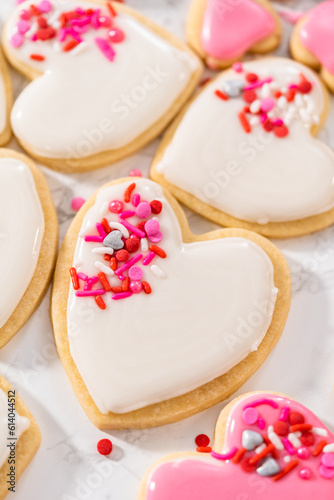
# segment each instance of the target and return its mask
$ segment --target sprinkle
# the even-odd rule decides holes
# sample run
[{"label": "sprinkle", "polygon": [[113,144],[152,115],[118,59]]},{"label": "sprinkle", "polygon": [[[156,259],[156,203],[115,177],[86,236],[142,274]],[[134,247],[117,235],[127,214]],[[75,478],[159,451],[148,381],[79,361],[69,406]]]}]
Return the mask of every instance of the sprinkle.
[{"label": "sprinkle", "polygon": [[96,228],[101,237],[105,238],[107,235],[107,234],[104,229],[101,223],[97,222],[99,223],[96,223]]},{"label": "sprinkle", "polygon": [[92,253],[102,255],[106,254],[111,255],[113,255],[114,251],[115,250],[109,247],[98,247],[93,249],[92,248]]},{"label": "sprinkle", "polygon": [[299,412],[291,412],[289,415],[289,422],[292,426],[293,425],[304,423],[305,420],[303,415]]},{"label": "sprinkle", "polygon": [[330,469],[322,465],[321,464],[319,468],[318,468],[320,476],[325,479],[332,479],[334,476],[334,469]]},{"label": "sprinkle", "polygon": [[109,211],[113,213],[117,213],[117,214],[123,211],[124,205],[122,201],[118,200],[113,200],[109,205]]},{"label": "sprinkle", "polygon": [[[147,240],[146,238],[142,238],[140,244],[142,252],[146,253],[148,250],[149,249]],[[151,248],[150,249],[151,251]]]},{"label": "sprinkle", "polygon": [[31,54],[30,57],[31,60],[39,61],[43,61],[45,60],[45,56],[38,54]]},{"label": "sprinkle", "polygon": [[11,38],[11,44],[14,48],[18,48],[23,45],[24,39],[23,35],[19,33],[15,33]]},{"label": "sprinkle", "polygon": [[131,183],[127,188],[124,193],[124,202],[129,203],[130,201],[132,191],[135,189],[136,185],[136,183]]},{"label": "sprinkle", "polygon": [[296,434],[291,432],[290,434],[289,432],[288,438],[291,443],[295,448],[299,448],[300,447],[302,443],[301,442]]},{"label": "sprinkle", "polygon": [[276,409],[278,408],[278,404],[274,401],[269,399],[264,398],[262,399],[256,400],[251,403],[247,404],[243,409],[245,409],[251,407],[255,407],[261,405],[269,405],[273,408]]},{"label": "sprinkle", "polygon": [[275,422],[273,428],[274,426],[274,431],[277,435],[282,436],[287,436],[289,432],[289,424],[286,422],[279,420]]},{"label": "sprinkle", "polygon": [[328,434],[327,430],[322,428],[312,427],[312,432],[317,435],[319,436],[326,437]]},{"label": "sprinkle", "polygon": [[87,242],[97,242],[102,243],[104,238],[100,236],[88,235],[84,237],[84,240]]},{"label": "sprinkle", "polygon": [[84,290],[91,290],[93,285],[98,281],[98,277],[96,276],[92,276],[94,277],[89,278],[85,286]]},{"label": "sprinkle", "polygon": [[103,263],[98,261],[97,260],[94,264],[96,268],[107,275],[113,276],[114,275],[114,271]]},{"label": "sprinkle", "polygon": [[112,6],[110,2],[107,2],[107,7],[112,17],[116,17],[117,15],[116,11],[115,10]]},{"label": "sprinkle", "polygon": [[218,89],[216,90],[215,91],[215,95],[220,98],[220,99],[225,101],[229,100],[229,97],[224,93]]},{"label": "sprinkle", "polygon": [[312,425],[303,423],[301,424],[292,425],[290,430],[291,430],[292,433],[297,432],[306,432],[312,430]]},{"label": "sprinkle", "polygon": [[243,412],[242,416],[243,422],[247,425],[251,425],[255,424],[258,420],[259,415],[257,410],[254,408],[246,408]]},{"label": "sprinkle", "polygon": [[265,420],[261,417],[259,417],[258,422],[258,428],[259,426],[260,430],[263,430],[264,429],[266,424],[265,425]]},{"label": "sprinkle", "polygon": [[143,265],[145,266],[149,264],[150,264],[150,263],[153,259],[155,257],[156,253],[151,251],[143,260]]},{"label": "sprinkle", "polygon": [[131,280],[137,281],[142,279],[143,275],[143,270],[138,266],[131,266],[130,270],[129,268],[129,273],[128,273]]},{"label": "sprinkle", "polygon": [[88,281],[88,279],[89,279],[87,275],[81,272],[77,274],[78,278],[83,281]]},{"label": "sprinkle", "polygon": [[313,474],[312,470],[310,468],[304,467],[306,468],[301,469],[298,474],[301,479],[308,480],[312,478]]},{"label": "sprinkle", "polygon": [[308,459],[311,455],[310,449],[305,446],[303,446],[297,449],[297,456],[302,459],[304,460]]},{"label": "sprinkle", "polygon": [[75,294],[76,296],[81,297],[88,296],[103,295],[106,293],[105,289],[95,289],[97,290],[83,291],[76,291]]},{"label": "sprinkle", "polygon": [[106,218],[102,218],[101,223],[106,234],[109,234],[111,231],[111,229],[108,222]]},{"label": "sprinkle", "polygon": [[243,128],[246,133],[250,133],[251,132],[251,128],[249,123],[247,119],[245,114],[242,112],[241,111],[238,115],[240,122]]},{"label": "sprinkle", "polygon": [[241,62],[237,62],[233,63],[232,67],[235,72],[240,73],[243,71],[243,66]]},{"label": "sprinkle", "polygon": [[163,206],[161,201],[157,200],[152,200],[150,203],[151,209],[153,214],[157,215],[161,213]]},{"label": "sprinkle", "polygon": [[151,292],[152,291],[150,286],[148,282],[144,281],[142,283],[143,289],[145,293],[146,294],[150,294]]},{"label": "sprinkle", "polygon": [[151,271],[159,278],[161,278],[165,277],[165,273],[164,272],[160,267],[156,265],[152,265],[151,267]]},{"label": "sprinkle", "polygon": [[232,461],[236,464],[240,462],[245,454],[247,450],[245,450],[247,449],[243,447],[239,449],[235,455]]},{"label": "sprinkle", "polygon": [[296,452],[295,448],[291,445],[290,441],[286,438],[282,438],[282,442],[285,448],[288,452],[290,455],[294,455]]},{"label": "sprinkle", "polygon": [[132,280],[130,284],[130,288],[131,292],[136,293],[140,293],[142,290],[142,284],[141,282],[137,280]]},{"label": "sprinkle", "polygon": [[122,262],[126,262],[130,257],[130,256],[129,252],[125,249],[121,249],[116,252],[115,256],[117,260],[117,261]]},{"label": "sprinkle", "polygon": [[285,476],[297,466],[299,462],[297,459],[295,459],[288,463],[283,470],[278,474],[274,476],[273,475],[273,480],[276,481],[277,481],[284,477]]},{"label": "sprinkle", "polygon": [[109,61],[113,61],[115,56],[115,52],[105,39],[98,37],[96,37],[95,40],[96,45],[97,45],[100,50],[105,56]]},{"label": "sprinkle", "polygon": [[159,247],[155,245],[150,245],[149,248],[150,251],[155,253],[156,254],[160,257],[162,258],[166,258],[167,256],[167,255],[164,250]]},{"label": "sprinkle", "polygon": [[321,458],[321,464],[324,466],[328,468],[334,468],[334,454],[332,453],[324,453]]},{"label": "sprinkle", "polygon": [[78,279],[78,276],[75,268],[73,267],[69,270],[71,278],[74,290],[78,290],[80,287]]},{"label": "sprinkle", "polygon": [[260,461],[266,456],[271,453],[274,449],[274,444],[270,444],[264,448],[261,452],[254,456],[250,458],[249,462],[251,465],[255,465],[256,464]]},{"label": "sprinkle", "polygon": [[127,218],[132,217],[137,214],[135,213],[137,212],[130,210],[126,210],[128,211],[125,211],[119,214],[119,217],[122,218]]},{"label": "sprinkle", "polygon": [[95,297],[95,301],[99,308],[103,310],[106,309],[106,305],[104,301],[101,296],[97,295]]},{"label": "sprinkle", "polygon": [[198,434],[195,439],[195,443],[197,447],[207,447],[210,443],[210,438],[205,434]]},{"label": "sprinkle", "polygon": [[151,214],[151,208],[150,204],[146,201],[142,201],[144,202],[140,202],[136,209],[136,215],[141,218],[146,218],[150,216]]},{"label": "sprinkle", "polygon": [[333,452],[334,454],[334,443],[330,444],[329,444],[324,447],[323,451],[324,453],[328,453]]},{"label": "sprinkle", "polygon": [[269,430],[270,429],[273,427],[271,426],[269,426],[268,430],[268,436],[269,439],[279,451],[284,449],[284,447],[280,439],[276,433],[273,430]]},{"label": "sprinkle", "polygon": [[232,447],[232,448],[229,452],[222,454],[216,453],[215,451],[211,451],[211,456],[219,460],[227,460],[231,459],[235,456],[238,451],[238,448],[236,447]]},{"label": "sprinkle", "polygon": [[52,9],[52,4],[47,0],[42,0],[37,6],[39,12],[44,13],[49,13]]},{"label": "sprinkle", "polygon": [[110,267],[114,272],[117,268],[117,259],[114,257],[112,257],[110,261]]},{"label": "sprinkle", "polygon": [[124,238],[129,238],[129,233],[125,227],[127,227],[126,224],[121,221],[122,222],[111,221],[109,224],[110,228],[119,230]]},{"label": "sprinkle", "polygon": [[111,291],[116,294],[124,292],[123,291],[123,290],[121,286],[117,286],[119,287],[113,287],[112,286]]},{"label": "sprinkle", "polygon": [[210,447],[197,447],[196,451],[200,453],[212,453],[212,448]]},{"label": "sprinkle", "polygon": [[146,235],[144,232],[139,229],[128,222],[129,221],[122,220],[121,222],[123,226],[124,226],[135,234],[139,236],[140,238],[144,238]]},{"label": "sprinkle", "polygon": [[116,270],[115,273],[116,275],[120,275],[121,274],[132,266],[142,258],[143,256],[142,254],[138,254]]},{"label": "sprinkle", "polygon": [[98,272],[98,276],[101,282],[101,283],[106,291],[111,291],[111,287],[106,276],[104,272],[100,272],[99,274]]},{"label": "sprinkle", "polygon": [[131,296],[132,294],[132,292],[128,291],[130,292],[122,292],[112,296],[113,301],[114,300],[118,300],[126,298]]},{"label": "sprinkle", "polygon": [[265,83],[269,83],[273,81],[274,80],[270,77],[263,80],[259,80],[245,87],[244,86],[244,91],[247,91],[262,87]]},{"label": "sprinkle", "polygon": [[138,169],[133,169],[129,172],[129,176],[138,177],[142,177],[142,172]]},{"label": "sprinkle", "polygon": [[289,132],[288,128],[286,126],[282,125],[274,128],[274,133],[276,137],[283,138],[287,136]]},{"label": "sprinkle", "polygon": [[109,455],[112,451],[113,447],[112,442],[108,439],[105,438],[100,440],[97,445],[97,451],[102,455]]},{"label": "sprinkle", "polygon": [[[108,33],[108,37],[111,42],[114,43],[121,43],[125,39],[125,35],[123,31],[121,29],[117,28],[112,28]],[[134,175],[132,176],[136,176],[138,175]]]},{"label": "sprinkle", "polygon": [[139,205],[140,201],[140,195],[138,194],[134,194],[132,198],[132,203],[134,207],[137,207]]},{"label": "sprinkle", "polygon": [[321,440],[317,445],[313,451],[313,456],[315,457],[319,456],[324,449],[327,444],[327,441],[325,440]]},{"label": "sprinkle", "polygon": [[71,40],[61,49],[65,52],[68,52],[74,49],[79,43],[77,40]]},{"label": "sprinkle", "polygon": [[125,246],[126,250],[130,253],[134,253],[139,249],[140,243],[138,238],[132,236],[125,241]]},{"label": "sprinkle", "polygon": [[130,279],[127,275],[127,278],[126,276],[122,282],[122,287],[121,287],[123,292],[127,292],[129,290],[130,280]]}]

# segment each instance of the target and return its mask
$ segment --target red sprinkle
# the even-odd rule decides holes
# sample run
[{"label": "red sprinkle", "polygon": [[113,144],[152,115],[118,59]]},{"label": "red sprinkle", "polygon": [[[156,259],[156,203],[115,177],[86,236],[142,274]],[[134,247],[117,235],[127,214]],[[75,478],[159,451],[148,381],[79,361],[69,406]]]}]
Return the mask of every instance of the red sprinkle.
[{"label": "red sprinkle", "polygon": [[68,52],[74,49],[79,43],[77,40],[71,40],[64,46],[62,50],[65,52]]},{"label": "red sprinkle", "polygon": [[137,224],[137,228],[146,233],[145,228],[146,221],[141,221],[141,222]]},{"label": "red sprinkle", "polygon": [[103,228],[108,235],[111,231],[111,229],[106,218],[103,218],[101,221],[101,223],[103,227]]},{"label": "red sprinkle", "polygon": [[149,245],[149,250],[153,252],[157,255],[162,258],[166,258],[167,256],[167,255],[164,250],[159,247],[155,245],[151,245],[150,247]]},{"label": "red sprinkle", "polygon": [[313,446],[315,442],[315,438],[314,434],[310,432],[305,432],[300,438],[301,443],[305,446]]},{"label": "red sprinkle", "polygon": [[209,77],[202,79],[199,84],[199,87],[203,87],[204,86],[210,81],[211,81],[211,78]]},{"label": "red sprinkle", "polygon": [[288,419],[290,424],[293,425],[301,424],[305,422],[305,419],[303,415],[299,412],[290,412]]},{"label": "red sprinkle", "polygon": [[46,18],[42,16],[39,16],[37,19],[37,21],[38,27],[44,29],[48,27],[48,22]]},{"label": "red sprinkle", "polygon": [[250,104],[257,99],[257,95],[255,91],[251,90],[248,90],[243,93],[243,97],[244,101]]},{"label": "red sprinkle", "polygon": [[291,430],[291,432],[298,432],[298,431],[302,432],[306,432],[311,430],[312,429],[312,425],[303,423],[299,424],[292,425]]},{"label": "red sprinkle", "polygon": [[130,279],[127,275],[124,280],[122,282],[122,290],[123,292],[127,292],[129,290],[130,280]]},{"label": "red sprinkle", "polygon": [[76,269],[73,267],[69,270],[71,278],[74,290],[78,290],[80,286],[79,285],[79,281],[77,275]]},{"label": "red sprinkle", "polygon": [[114,9],[111,4],[112,3],[107,2],[107,7],[109,11],[112,16],[112,17],[116,17],[117,15],[116,11]]},{"label": "red sprinkle", "polygon": [[56,35],[56,31],[55,29],[51,27],[49,27],[42,29],[38,30],[36,34],[37,40],[45,41],[54,38]]},{"label": "red sprinkle", "polygon": [[195,439],[195,444],[199,447],[206,447],[208,446],[210,442],[210,438],[207,435],[203,434],[199,434]]},{"label": "red sprinkle", "polygon": [[99,275],[98,276],[101,282],[101,283],[106,291],[111,291],[111,287],[105,274],[106,273],[101,272],[97,274]]},{"label": "red sprinkle", "polygon": [[139,248],[140,244],[138,239],[136,238],[128,238],[125,242],[125,246],[126,250],[130,253],[132,253],[136,252]]},{"label": "red sprinkle", "polygon": [[278,90],[276,92],[275,90],[274,97],[277,99],[282,96],[282,92]]},{"label": "red sprinkle", "polygon": [[117,268],[117,259],[113,256],[110,261],[110,267],[114,272]]},{"label": "red sprinkle", "polygon": [[274,128],[274,132],[275,136],[280,137],[278,138],[283,138],[287,136],[289,134],[289,130],[288,129],[285,125],[281,125]]},{"label": "red sprinkle", "polygon": [[122,249],[123,250],[118,250],[115,255],[116,259],[120,262],[126,262],[129,258],[130,256],[128,250]]},{"label": "red sprinkle", "polygon": [[296,459],[297,460],[293,460],[287,464],[285,468],[279,473],[277,475],[273,476],[273,480],[275,481],[279,480],[285,476],[291,471],[298,465],[299,461]]},{"label": "red sprinkle", "polygon": [[301,93],[305,94],[309,93],[312,89],[312,85],[309,81],[305,80],[298,84],[298,89]]},{"label": "red sprinkle", "polygon": [[30,57],[31,60],[39,61],[43,61],[45,60],[45,56],[38,54],[31,54]]},{"label": "red sprinkle", "polygon": [[102,297],[100,296],[95,296],[95,301],[99,308],[103,310],[106,309],[106,305]]},{"label": "red sprinkle", "polygon": [[240,462],[245,454],[247,450],[245,450],[247,449],[242,447],[242,448],[239,449],[233,458],[232,461],[236,464]]},{"label": "red sprinkle", "polygon": [[247,81],[247,82],[252,83],[253,83],[258,80],[258,75],[254,73],[248,73],[248,75],[247,73],[245,77]]},{"label": "red sprinkle", "polygon": [[215,91],[215,95],[221,99],[225,101],[229,100],[229,97],[224,93],[218,89],[216,90]]},{"label": "red sprinkle", "polygon": [[111,261],[111,257],[113,257],[109,254],[104,254],[104,260],[110,262]]},{"label": "red sprinkle", "polygon": [[136,183],[131,183],[127,188],[124,193],[124,202],[129,203],[130,201],[131,194],[134,189],[135,189],[136,185]]},{"label": "red sprinkle", "polygon": [[121,286],[117,287],[113,287],[112,286],[111,291],[116,294],[119,293],[123,292],[123,290]]},{"label": "red sprinkle", "polygon": [[289,432],[289,424],[286,422],[282,421],[278,421],[273,425],[275,433],[279,435],[280,436],[287,436]]},{"label": "red sprinkle", "polygon": [[271,132],[274,128],[274,126],[272,122],[268,119],[266,119],[262,125],[263,129],[267,132]]},{"label": "red sprinkle", "polygon": [[157,200],[154,200],[150,202],[151,209],[153,214],[160,214],[162,210],[162,204],[161,202]]},{"label": "red sprinkle", "polygon": [[148,282],[144,281],[143,280],[142,285],[143,289],[145,293],[146,294],[150,294],[152,291],[150,286]]},{"label": "red sprinkle", "polygon": [[238,115],[240,122],[243,128],[246,133],[250,133],[251,132],[251,128],[249,123],[247,119],[245,114],[242,112],[241,111]]},{"label": "red sprinkle", "polygon": [[241,464],[242,469],[246,472],[253,472],[257,468],[257,464],[253,464],[249,461],[252,459],[248,458],[246,458],[242,460],[240,466]]},{"label": "red sprinkle", "polygon": [[290,90],[289,88],[286,94],[287,103],[288,102],[292,102],[294,100],[296,93],[296,89],[292,88]]},{"label": "red sprinkle", "polygon": [[108,439],[101,439],[98,443],[97,445],[97,449],[100,454],[103,455],[109,455],[112,451],[113,447],[112,442]]},{"label": "red sprinkle", "polygon": [[325,440],[321,440],[315,448],[312,453],[314,457],[316,457],[320,455],[323,450],[323,448],[327,445],[327,441]]},{"label": "red sprinkle", "polygon": [[201,446],[197,447],[196,451],[202,453],[211,453],[212,449],[211,447],[199,447]]}]

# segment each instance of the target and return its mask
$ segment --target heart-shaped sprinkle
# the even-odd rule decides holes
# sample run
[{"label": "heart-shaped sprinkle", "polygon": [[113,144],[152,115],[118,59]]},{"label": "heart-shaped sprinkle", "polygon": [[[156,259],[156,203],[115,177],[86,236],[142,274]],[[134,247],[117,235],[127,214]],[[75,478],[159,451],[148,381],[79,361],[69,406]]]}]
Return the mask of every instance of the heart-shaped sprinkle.
[{"label": "heart-shaped sprinkle", "polygon": [[255,448],[263,443],[263,438],[261,434],[255,431],[249,430],[245,430],[242,435],[242,446],[247,450],[254,450]]},{"label": "heart-shaped sprinkle", "polygon": [[281,471],[281,469],[279,465],[275,459],[269,457],[269,458],[265,459],[264,463],[258,468],[256,470],[258,474],[262,476],[267,477],[273,476],[277,474]]},{"label": "heart-shaped sprinkle", "polygon": [[124,247],[124,243],[122,240],[122,233],[118,230],[114,230],[107,235],[103,241],[104,245],[111,248],[115,250],[119,250],[123,248]]}]

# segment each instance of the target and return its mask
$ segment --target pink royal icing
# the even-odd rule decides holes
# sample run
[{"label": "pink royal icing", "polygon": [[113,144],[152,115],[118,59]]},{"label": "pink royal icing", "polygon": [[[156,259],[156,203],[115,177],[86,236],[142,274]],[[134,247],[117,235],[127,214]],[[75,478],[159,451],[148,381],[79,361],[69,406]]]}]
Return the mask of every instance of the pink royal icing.
[{"label": "pink royal icing", "polygon": [[275,28],[275,21],[271,14],[260,5],[253,0],[218,0],[208,0],[203,22],[201,37],[202,46],[206,53],[217,59],[227,60],[237,58],[241,55],[246,52],[256,43],[264,39],[272,34]]},{"label": "pink royal icing", "polygon": [[319,4],[308,13],[308,18],[301,30],[300,35],[302,42],[309,51],[312,52],[321,63],[330,73],[334,74],[334,1],[328,1]]},{"label": "pink royal icing", "polygon": [[[285,413],[299,412],[304,418],[305,424],[311,425],[314,430],[295,433],[297,438],[305,442],[309,439],[309,433],[313,434],[313,444],[302,446],[298,449],[307,448],[310,452],[308,457],[302,459],[293,444],[289,440],[290,446],[295,453],[291,456],[284,447],[275,449],[275,459],[282,470],[294,461],[298,461],[297,465],[281,479],[277,480],[259,475],[254,468],[250,471],[245,470],[243,463],[256,455],[261,450],[247,451],[239,463],[234,463],[234,459],[224,461],[215,459],[214,455],[198,454],[198,457],[187,456],[166,462],[153,468],[148,480],[145,500],[220,500],[224,499],[271,500],[293,499],[296,494],[304,500],[311,500],[316,496],[322,500],[329,500],[333,498],[334,482],[331,478],[334,468],[328,468],[332,463],[332,453],[326,453],[326,448],[315,457],[313,452],[322,440],[329,444],[334,442],[334,436],[312,412],[297,402],[284,397],[268,394],[253,394],[238,401],[230,411],[227,422],[224,449],[242,448],[242,435],[245,430],[255,431],[266,437],[267,443],[272,431],[270,427],[279,421],[283,408]],[[265,430],[260,431],[257,423],[246,425],[243,418],[244,409],[254,405],[265,423]],[[275,435],[280,441],[292,439],[289,434],[285,437]],[[277,407],[267,404],[266,399],[278,404]],[[293,424],[289,423],[289,432],[294,431]],[[263,462],[258,462],[258,466]]]}]

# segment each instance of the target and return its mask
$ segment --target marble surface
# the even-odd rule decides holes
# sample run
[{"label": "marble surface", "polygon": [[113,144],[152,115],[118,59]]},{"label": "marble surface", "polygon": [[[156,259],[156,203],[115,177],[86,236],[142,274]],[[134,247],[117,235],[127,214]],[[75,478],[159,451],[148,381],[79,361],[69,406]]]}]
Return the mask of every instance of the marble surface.
[{"label": "marble surface", "polygon": [[[207,411],[176,424],[142,431],[133,430],[105,433],[96,429],[85,415],[73,393],[55,349],[48,313],[49,293],[38,310],[22,330],[0,353],[0,371],[16,388],[29,406],[40,426],[43,438],[41,448],[18,484],[15,500],[38,500],[46,498],[52,500],[134,500],[140,480],[148,467],[158,458],[173,451],[194,450],[194,437],[201,432],[213,437],[215,421],[225,404],[220,404]],[[334,310],[332,306],[334,299],[334,227],[311,236],[276,242],[288,261],[292,273],[293,293],[291,311],[280,342],[260,369],[237,393],[256,390],[271,390],[285,393],[311,408],[333,431],[334,427]],[[106,181],[128,174],[131,168],[139,168],[146,174],[157,145],[157,141],[138,154],[116,165],[90,174],[76,175],[61,175],[42,167],[50,187],[58,212],[61,238],[65,233],[74,214],[69,206],[74,196],[87,197]],[[128,0],[129,4],[163,25],[177,35],[184,38],[184,23],[190,0]],[[114,451],[108,459],[97,455],[96,442],[109,434],[114,444]],[[212,229],[214,225],[187,210],[188,217],[193,231],[199,233]],[[276,2],[276,7],[303,10],[317,3],[317,1],[296,1]],[[334,148],[334,111],[320,136]],[[1,28],[13,8],[14,0],[2,0],[0,4],[0,16]],[[284,23],[285,35],[281,48],[276,53],[288,55],[288,37],[292,27]],[[19,92],[27,82],[13,71],[15,94]],[[17,143],[13,140],[11,146],[19,150]]]}]

